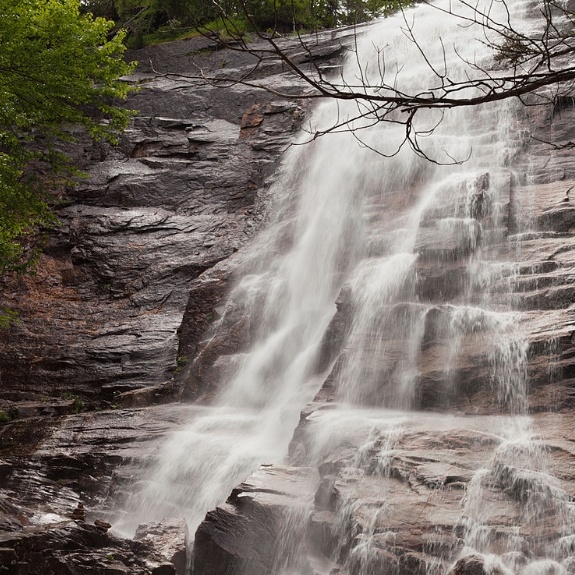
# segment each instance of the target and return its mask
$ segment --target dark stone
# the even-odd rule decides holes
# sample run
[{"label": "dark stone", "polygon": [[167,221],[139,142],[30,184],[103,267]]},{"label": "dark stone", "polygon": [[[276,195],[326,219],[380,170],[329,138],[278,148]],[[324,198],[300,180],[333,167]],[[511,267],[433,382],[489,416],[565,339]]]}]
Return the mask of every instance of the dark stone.
[{"label": "dark stone", "polygon": [[469,555],[458,560],[450,571],[448,575],[488,575],[483,557],[478,555]]},{"label": "dark stone", "polygon": [[170,563],[164,563],[153,568],[152,569],[152,575],[176,575],[176,570],[174,566]]},{"label": "dark stone", "polygon": [[100,520],[94,520],[94,525],[99,529],[104,532],[106,532],[111,528],[111,524],[107,522]]},{"label": "dark stone", "polygon": [[4,573],[11,575],[17,575],[21,572],[18,566],[18,559],[16,553],[13,548],[7,547],[0,547],[0,570]]},{"label": "dark stone", "polygon": [[[301,547],[306,527],[306,497],[302,495],[302,487],[310,477],[310,470],[277,466],[264,466],[236,489],[228,501],[207,514],[197,531],[195,536],[193,558],[193,572],[205,575],[240,575],[245,572],[254,575],[268,575],[276,572],[283,561],[294,562],[305,561],[305,555]],[[294,523],[292,518],[290,525],[299,524],[302,533],[287,532],[284,528],[293,510],[302,512],[301,520]],[[268,487],[270,480],[273,485],[272,490]],[[278,554],[280,548],[284,552]],[[292,503],[295,509],[290,509]]]},{"label": "dark stone", "polygon": [[155,571],[147,567],[148,563],[163,567],[162,573],[166,575],[175,575],[175,569],[171,565],[171,572],[166,562],[161,562],[143,543],[122,540],[103,533],[97,527],[84,523],[38,532],[13,534],[0,534],[1,556],[12,563],[18,570],[11,572],[18,575],[28,573],[23,569],[26,564],[34,567],[34,573],[52,573],[56,575],[74,575],[78,573],[92,573],[100,575],[152,575]]},{"label": "dark stone", "polygon": [[265,575],[270,573],[275,558],[273,552],[276,547],[277,527],[278,518],[273,510],[261,507],[256,501],[244,501],[239,508],[226,504],[209,513],[196,532],[193,557],[194,571],[206,575],[219,575],[223,573],[231,575],[238,575],[247,571],[254,575]]},{"label": "dark stone", "polygon": [[140,525],[137,529],[133,539],[144,542],[151,548],[155,550],[157,554],[164,557],[168,562],[164,567],[161,566],[157,568],[169,569],[168,564],[174,571],[174,575],[186,575],[187,559],[187,550],[188,530],[186,522],[182,519],[178,520],[165,520],[160,522]]},{"label": "dark stone", "polygon": [[[71,151],[89,174],[70,192],[65,206],[57,211],[62,224],[49,237],[35,277],[2,278],[0,304],[18,312],[19,323],[0,333],[0,373],[4,394],[13,393],[17,400],[72,391],[85,399],[99,396],[113,402],[111,395],[166,383],[179,368],[178,357],[193,358],[186,329],[181,343],[177,335],[186,307],[197,309],[198,333],[204,333],[214,309],[209,294],[203,299],[202,275],[242,247],[253,234],[262,218],[261,196],[266,176],[270,174],[300,119],[300,106],[256,90],[238,91],[152,75],[126,105],[139,111],[116,149],[81,141]],[[136,58],[143,63],[132,80],[138,81],[152,59],[155,70],[188,71],[192,63],[210,65],[224,58],[229,66],[249,66],[253,58],[234,51],[206,51],[205,39],[199,39],[144,49]],[[240,140],[241,117],[250,137]],[[274,66],[265,73],[282,74],[281,66]],[[218,285],[219,301],[226,289],[225,282]],[[173,393],[158,400],[174,399]]]}]

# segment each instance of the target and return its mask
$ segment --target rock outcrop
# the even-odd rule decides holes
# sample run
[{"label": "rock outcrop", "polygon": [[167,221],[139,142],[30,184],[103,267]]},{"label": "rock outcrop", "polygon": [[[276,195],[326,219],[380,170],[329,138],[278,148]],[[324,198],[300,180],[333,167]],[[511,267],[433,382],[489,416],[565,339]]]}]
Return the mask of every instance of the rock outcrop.
[{"label": "rock outcrop", "polygon": [[148,453],[167,432],[186,420],[188,407],[173,405],[139,410],[120,410],[83,413],[63,418],[44,415],[15,420],[0,427],[0,546],[0,565],[15,575],[31,575],[37,573],[73,574],[78,572],[150,575],[183,575],[185,571],[186,544],[183,523],[143,526],[133,541],[120,538],[111,533],[107,513],[100,508],[112,485],[119,495],[132,481],[133,468],[122,463],[139,461],[141,454]]},{"label": "rock outcrop", "polygon": [[[303,542],[298,538],[299,534],[287,526],[300,524],[307,513],[307,505],[312,499],[301,498],[306,484],[315,482],[315,472],[311,469],[265,466],[235,489],[227,503],[210,512],[196,533],[193,572],[208,575],[216,575],[223,572],[247,572],[258,575],[280,572],[286,562],[296,555]],[[273,489],[267,489],[269,479],[274,485]]]},{"label": "rock outcrop", "polygon": [[[33,276],[3,278],[1,306],[17,312],[19,321],[0,334],[0,376],[4,398],[18,400],[72,393],[87,399],[111,400],[119,393],[166,382],[186,362],[191,344],[189,327],[183,342],[179,342],[179,330],[187,304],[194,313],[193,321],[201,332],[213,316],[213,303],[198,293],[198,278],[242,247],[263,219],[261,200],[280,153],[286,148],[301,120],[302,106],[276,97],[264,91],[237,86],[221,87],[182,77],[199,67],[250,66],[250,56],[219,50],[202,38],[144,50],[130,56],[142,62],[131,80],[140,89],[128,99],[127,106],[136,110],[136,116],[116,148],[81,141],[72,152],[88,174],[68,194],[58,213],[62,225],[47,235],[45,248]],[[279,65],[268,69],[267,83],[281,82]]]}]

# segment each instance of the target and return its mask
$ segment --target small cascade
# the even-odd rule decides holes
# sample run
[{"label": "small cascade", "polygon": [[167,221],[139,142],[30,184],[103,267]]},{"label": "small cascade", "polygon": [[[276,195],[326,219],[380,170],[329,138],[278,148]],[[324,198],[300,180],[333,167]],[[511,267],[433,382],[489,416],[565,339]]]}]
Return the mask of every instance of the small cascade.
[{"label": "small cascade", "polygon": [[[334,133],[289,151],[272,190],[271,224],[244,256],[241,276],[196,363],[210,355],[210,341],[241,333],[234,351],[218,358],[223,376],[211,404],[197,409],[194,419],[166,442],[151,468],[142,472],[115,530],[130,535],[140,523],[183,515],[192,534],[209,511],[222,504],[235,487],[263,464],[286,464],[308,470],[300,496],[284,513],[268,573],[280,575],[464,574],[541,575],[572,573],[575,541],[570,534],[571,503],[550,469],[548,454],[528,416],[528,347],[514,290],[522,271],[516,261],[521,237],[531,234],[528,201],[513,215],[512,191],[530,178],[514,168],[523,151],[518,103],[499,102],[485,107],[420,114],[416,130],[433,132],[420,146],[432,163],[403,146],[404,126],[360,119],[343,133]],[[373,85],[380,73],[392,74],[398,90],[427,85],[432,61],[467,75],[466,60],[489,65],[491,55],[472,30],[433,6],[422,5],[372,25],[343,69],[345,82],[360,76]],[[356,104],[326,102],[318,107],[311,121],[320,130],[357,113]],[[503,4],[488,4],[492,19],[509,17]],[[522,3],[508,7],[521,27]],[[406,21],[419,38],[417,47],[405,32]]]}]

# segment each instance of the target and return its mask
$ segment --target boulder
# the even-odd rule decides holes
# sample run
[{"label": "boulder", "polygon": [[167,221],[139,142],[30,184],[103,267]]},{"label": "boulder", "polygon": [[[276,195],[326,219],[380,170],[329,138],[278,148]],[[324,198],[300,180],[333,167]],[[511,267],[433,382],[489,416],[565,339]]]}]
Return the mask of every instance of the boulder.
[{"label": "boulder", "polygon": [[[313,482],[316,475],[310,470],[277,466],[264,466],[233,491],[227,502],[208,513],[196,532],[193,556],[193,569],[196,573],[239,575],[246,572],[261,575],[277,572],[285,565],[296,564],[301,560],[305,565],[306,557],[301,552],[302,536],[305,531],[305,519],[311,499],[308,483]],[[291,528],[300,525],[295,534]]]},{"label": "boulder", "polygon": [[492,571],[488,571],[485,566],[485,562],[484,558],[478,555],[469,555],[458,560],[449,572],[449,575],[487,575]]},{"label": "boulder", "polygon": [[188,531],[187,526],[184,520],[167,520],[162,522],[140,525],[137,529],[133,539],[146,543],[150,548],[154,549],[157,554],[166,559],[167,563],[159,566],[155,568],[154,575],[186,575],[187,562],[186,558],[188,542]]}]

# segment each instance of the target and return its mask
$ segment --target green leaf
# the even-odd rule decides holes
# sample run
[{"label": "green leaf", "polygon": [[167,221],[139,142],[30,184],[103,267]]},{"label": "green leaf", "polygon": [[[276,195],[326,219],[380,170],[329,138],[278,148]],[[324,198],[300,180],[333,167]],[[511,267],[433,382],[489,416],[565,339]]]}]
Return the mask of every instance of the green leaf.
[{"label": "green leaf", "polygon": [[119,99],[125,99],[131,88],[122,78],[131,72],[133,66],[124,61],[123,31],[109,37],[114,22],[80,13],[80,0],[0,0],[0,272],[18,268],[26,264],[27,258],[21,239],[33,233],[38,226],[45,226],[56,222],[50,211],[50,187],[65,185],[74,175],[75,171],[70,161],[55,149],[59,142],[73,140],[70,127],[81,126],[92,138],[113,141],[129,120],[130,112],[116,105]]}]

